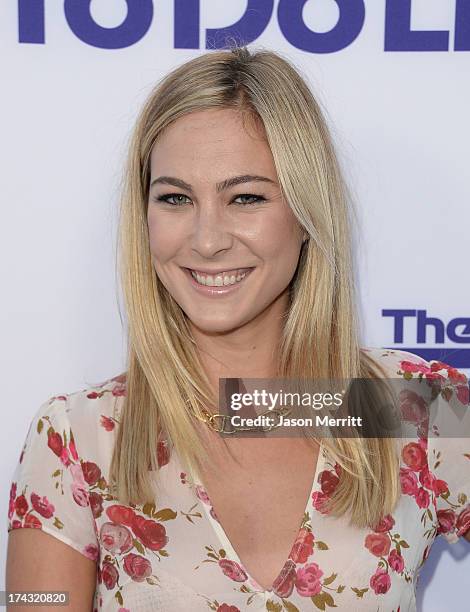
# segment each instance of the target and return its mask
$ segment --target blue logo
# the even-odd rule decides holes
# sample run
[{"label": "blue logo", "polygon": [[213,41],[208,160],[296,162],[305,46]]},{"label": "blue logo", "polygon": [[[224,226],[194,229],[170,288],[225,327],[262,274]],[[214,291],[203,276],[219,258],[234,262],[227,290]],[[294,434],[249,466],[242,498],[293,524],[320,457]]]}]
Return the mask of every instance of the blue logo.
[{"label": "blue logo", "polygon": [[[418,346],[409,347],[399,346],[391,347],[417,354],[426,360],[438,360],[457,368],[470,369],[470,317],[456,317],[446,323],[437,317],[428,316],[427,310],[395,309],[383,309],[382,316],[393,318],[393,343],[398,344],[404,344],[404,324],[406,319],[410,319],[416,332],[415,341]],[[438,345],[444,345],[449,341],[459,345],[466,345],[461,348],[440,346],[433,348],[426,348],[420,345],[431,343]]]},{"label": "blue logo", "polygon": [[[303,9],[308,0],[278,0],[276,14],[278,26],[283,37],[295,48],[310,53],[322,54],[338,52],[352,44],[362,31],[366,18],[365,0],[335,0],[338,7],[339,17],[335,26],[328,32],[316,32],[308,27],[303,20]],[[144,37],[152,24],[154,13],[154,0],[127,0],[127,15],[122,23],[115,27],[104,27],[95,22],[90,11],[91,0],[64,0],[64,12],[66,21],[71,32],[84,43],[101,49],[121,49],[134,45]],[[386,0],[384,20],[385,25],[383,50],[389,52],[450,51],[450,30],[412,30],[411,25],[412,0]],[[220,49],[226,45],[227,37],[231,37],[244,44],[252,43],[261,36],[270,22],[274,9],[274,0],[248,0],[244,14],[236,22],[217,29],[205,28],[205,49]],[[175,49],[200,49],[200,0],[174,0],[174,27],[173,36]],[[45,0],[18,0],[18,34],[20,43],[46,44]],[[456,0],[453,29],[453,51],[470,51],[470,0]]]}]

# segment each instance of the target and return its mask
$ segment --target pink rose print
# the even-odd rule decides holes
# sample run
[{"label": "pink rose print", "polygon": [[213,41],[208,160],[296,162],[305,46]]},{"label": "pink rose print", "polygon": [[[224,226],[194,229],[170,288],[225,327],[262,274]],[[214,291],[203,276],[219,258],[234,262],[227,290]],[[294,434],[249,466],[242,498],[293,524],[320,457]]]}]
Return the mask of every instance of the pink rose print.
[{"label": "pink rose print", "polygon": [[108,590],[112,590],[116,585],[119,575],[117,570],[115,566],[108,561],[104,561],[102,567],[101,574],[102,580]]},{"label": "pink rose print", "polygon": [[124,525],[128,527],[132,527],[136,514],[132,508],[117,504],[106,508],[106,513],[110,520],[115,523]]},{"label": "pink rose print", "polygon": [[405,372],[414,373],[427,373],[432,370],[425,364],[427,363],[423,361],[417,362],[413,362],[405,360],[400,362],[400,369]]},{"label": "pink rose print", "polygon": [[339,478],[341,474],[341,467],[336,463],[333,470],[324,470],[319,474],[318,479],[321,489],[320,491],[314,491],[312,495],[313,508],[323,514],[327,514],[327,506],[326,504],[330,498],[339,482]]},{"label": "pink rose print", "polygon": [[428,491],[421,487],[417,491],[415,495],[415,499],[418,506],[418,507],[422,508],[426,508],[429,506],[430,498]]},{"label": "pink rose print", "polygon": [[436,479],[434,475],[430,472],[429,468],[427,465],[420,471],[419,476],[419,482],[426,488],[432,490],[433,488],[433,484]]},{"label": "pink rose print", "polygon": [[89,502],[92,512],[93,516],[95,519],[100,517],[103,511],[103,498],[99,493],[95,492],[91,492],[89,495]]},{"label": "pink rose print", "polygon": [[292,594],[296,578],[296,566],[293,560],[288,560],[285,564],[279,575],[274,582],[272,587],[273,591],[278,597],[285,598],[289,597]]},{"label": "pink rose print", "polygon": [[141,516],[136,515],[132,525],[132,529],[135,535],[142,543],[145,547],[151,549],[149,550],[157,551],[163,548],[168,542],[168,536],[167,538],[165,527],[155,521],[147,519]]},{"label": "pink rose print", "polygon": [[24,527],[40,529],[42,528],[42,524],[41,522],[35,515],[31,514],[27,514],[25,518],[24,525]]},{"label": "pink rose print", "polygon": [[128,553],[124,558],[124,570],[131,578],[133,580],[137,582],[143,582],[146,578],[150,576],[152,572],[152,568],[150,562],[146,558],[139,555],[132,553]]},{"label": "pink rose print", "polygon": [[374,530],[377,533],[383,533],[387,532],[391,530],[395,523],[395,521],[393,517],[389,514],[388,515],[382,518],[382,519],[377,525]]},{"label": "pink rose print", "polygon": [[470,528],[470,505],[460,513],[457,519],[456,523],[457,535],[461,536],[467,532]]},{"label": "pink rose print", "polygon": [[233,561],[224,558],[217,561],[224,574],[225,575],[232,580],[238,582],[243,582],[247,580],[248,576],[239,564]]},{"label": "pink rose print", "polygon": [[99,551],[97,546],[93,544],[90,544],[85,547],[83,551],[85,555],[86,556],[90,559],[94,561],[98,559],[99,555]]},{"label": "pink rose print", "polygon": [[168,446],[166,440],[160,440],[157,445],[157,458],[158,466],[161,467],[169,463],[170,455]]},{"label": "pink rose print", "polygon": [[299,533],[289,556],[292,560],[296,563],[302,564],[306,562],[309,557],[313,554],[313,547],[314,537],[312,533],[306,529],[302,529]]},{"label": "pink rose print", "polygon": [[400,477],[401,489],[404,494],[410,495],[414,496],[418,489],[418,479],[416,475],[412,470],[405,468],[400,468]]},{"label": "pink rose print", "polygon": [[385,594],[390,588],[391,584],[391,580],[389,575],[384,568],[379,567],[371,578],[369,584],[376,594]]},{"label": "pink rose print", "polygon": [[329,496],[320,491],[316,491],[312,493],[312,497],[313,507],[318,511],[321,513],[326,514],[326,508],[325,503],[329,498]]},{"label": "pink rose print", "polygon": [[115,426],[115,422],[110,418],[104,415],[101,415],[100,421],[100,425],[107,431],[109,432],[113,430]]},{"label": "pink rose print", "polygon": [[424,377],[428,380],[433,380],[444,381],[445,377],[438,373],[434,368],[434,363],[431,367],[427,366],[425,362],[416,363],[405,360],[400,362],[400,367],[402,371],[406,374],[411,374],[415,373],[424,374]]},{"label": "pink rose print", "polygon": [[72,494],[74,499],[77,504],[84,507],[89,505],[89,500],[88,495],[87,484],[84,479],[81,466],[79,465],[71,465],[69,468],[73,478],[73,481],[71,485]]},{"label": "pink rose print", "polygon": [[409,442],[411,443],[406,444],[402,450],[402,456],[403,460],[408,467],[414,471],[419,471],[427,465],[426,453],[421,444],[413,442]]},{"label": "pink rose print", "polygon": [[419,477],[419,481],[426,489],[431,490],[438,496],[439,496],[448,491],[448,484],[444,480],[438,479],[432,474],[426,465],[420,472]]},{"label": "pink rose print", "polygon": [[439,525],[438,524],[437,534],[444,534],[450,532],[454,528],[456,521],[456,517],[455,512],[451,509],[437,510],[437,517]]},{"label": "pink rose print", "polygon": [[459,401],[464,405],[468,405],[470,402],[470,390],[468,385],[458,385],[456,388],[456,394]]},{"label": "pink rose print", "polygon": [[123,373],[110,379],[110,381],[115,383],[112,389],[113,396],[126,396],[127,373]]},{"label": "pink rose print", "polygon": [[53,516],[55,508],[47,499],[46,496],[40,497],[35,493],[31,493],[31,502],[34,509],[39,514],[45,518],[49,518]]},{"label": "pink rose print", "polygon": [[71,461],[68,449],[65,447],[63,447],[60,455],[60,459],[62,463],[65,467],[68,467],[71,463]]},{"label": "pink rose print", "polygon": [[124,526],[109,522],[105,522],[101,527],[100,532],[100,539],[104,548],[110,552],[114,553],[118,552],[122,554],[128,552],[133,546],[133,537],[129,530]]},{"label": "pink rose print", "polygon": [[334,491],[339,481],[338,476],[334,473],[328,470],[323,470],[320,474],[318,479],[321,486],[322,492],[327,495],[331,495]]},{"label": "pink rose print", "polygon": [[316,563],[310,563],[298,569],[296,575],[295,586],[300,596],[309,597],[316,595],[321,592],[322,586],[320,579],[323,574],[323,572]]},{"label": "pink rose print", "polygon": [[91,462],[82,462],[81,465],[85,481],[90,485],[95,485],[101,477],[101,470],[95,463]]},{"label": "pink rose print", "polygon": [[464,374],[448,364],[435,360],[431,365],[431,369],[434,373],[434,371],[447,370],[449,380],[454,383],[462,382],[465,383],[467,382],[467,378]]},{"label": "pink rose print", "polygon": [[402,556],[398,552],[396,549],[392,549],[388,557],[388,562],[391,568],[398,573],[402,572],[404,568],[404,560]]},{"label": "pink rose print", "polygon": [[126,394],[126,385],[124,384],[118,384],[113,387],[112,391],[112,395],[116,397],[125,396]]},{"label": "pink rose print", "polygon": [[102,393],[99,393],[95,391],[92,391],[88,393],[87,396],[88,399],[97,399],[102,396]]},{"label": "pink rose print", "polygon": [[62,453],[63,448],[63,444],[62,439],[59,433],[55,432],[50,432],[52,433],[48,433],[48,447],[60,458]]},{"label": "pink rose print", "polygon": [[427,411],[427,406],[423,397],[415,392],[406,389],[402,389],[399,394],[400,406],[401,413],[405,421],[412,423],[418,426],[422,425],[428,418]]},{"label": "pink rose print", "polygon": [[387,555],[390,549],[391,543],[389,536],[382,533],[371,533],[366,536],[365,541],[365,547],[374,555],[378,557],[382,556]]},{"label": "pink rose print", "polygon": [[432,488],[436,496],[441,496],[441,495],[446,493],[449,491],[448,486],[448,484],[443,480],[434,478],[432,485]]},{"label": "pink rose print", "polygon": [[69,445],[69,451],[71,456],[74,461],[78,461],[78,455],[73,437],[72,437],[70,442]]},{"label": "pink rose print", "polygon": [[229,605],[224,603],[220,605],[217,608],[216,612],[240,612],[239,608],[238,608],[235,606]]},{"label": "pink rose print", "polygon": [[28,510],[29,506],[25,496],[21,495],[16,498],[15,502],[15,506],[16,512],[19,517],[23,517],[26,513]]},{"label": "pink rose print", "polygon": [[8,515],[8,519],[11,519],[15,511],[15,499],[17,490],[17,486],[16,482],[11,483],[10,491],[9,504]]},{"label": "pink rose print", "polygon": [[197,497],[204,503],[208,505],[212,505],[211,504],[210,500],[205,490],[202,486],[198,485],[195,488],[195,492]]}]

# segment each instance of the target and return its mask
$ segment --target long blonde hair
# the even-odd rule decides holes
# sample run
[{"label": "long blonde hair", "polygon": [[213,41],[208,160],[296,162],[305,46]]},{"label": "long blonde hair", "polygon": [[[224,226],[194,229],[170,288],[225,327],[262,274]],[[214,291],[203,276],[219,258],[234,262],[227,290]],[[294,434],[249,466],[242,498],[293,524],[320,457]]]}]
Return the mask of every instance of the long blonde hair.
[{"label": "long blonde hair", "polygon": [[[119,250],[119,270],[128,323],[127,387],[109,477],[121,502],[143,503],[154,500],[150,470],[158,470],[156,441],[164,430],[183,463],[197,470],[206,455],[193,418],[203,405],[213,405],[213,398],[183,311],[164,287],[153,269],[150,253],[147,218],[151,150],[162,131],[175,120],[194,111],[217,108],[238,109],[243,117],[262,122],[273,157],[282,191],[296,217],[310,237],[303,248],[291,289],[291,299],[279,351],[279,377],[341,379],[385,377],[385,373],[359,346],[352,263],[350,199],[322,111],[302,76],[288,60],[269,50],[250,51],[244,45],[205,53],[174,69],[154,87],[140,112],[131,138],[120,211]],[[334,516],[350,513],[350,523],[358,527],[375,526],[384,515],[391,513],[398,499],[399,468],[396,447],[392,438],[329,438],[322,441],[326,449],[343,469],[328,510]]]}]

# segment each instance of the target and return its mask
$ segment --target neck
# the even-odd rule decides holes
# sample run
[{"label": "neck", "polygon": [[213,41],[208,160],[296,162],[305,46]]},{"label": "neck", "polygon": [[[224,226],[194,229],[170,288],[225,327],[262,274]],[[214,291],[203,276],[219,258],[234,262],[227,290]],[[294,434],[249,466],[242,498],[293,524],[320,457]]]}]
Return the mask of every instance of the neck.
[{"label": "neck", "polygon": [[219,378],[271,378],[276,376],[277,372],[278,350],[284,324],[283,319],[287,308],[288,295],[287,290],[252,321],[236,329],[221,333],[208,333],[191,324],[191,328],[199,353],[202,364],[211,384],[212,389],[217,393],[219,386]]}]

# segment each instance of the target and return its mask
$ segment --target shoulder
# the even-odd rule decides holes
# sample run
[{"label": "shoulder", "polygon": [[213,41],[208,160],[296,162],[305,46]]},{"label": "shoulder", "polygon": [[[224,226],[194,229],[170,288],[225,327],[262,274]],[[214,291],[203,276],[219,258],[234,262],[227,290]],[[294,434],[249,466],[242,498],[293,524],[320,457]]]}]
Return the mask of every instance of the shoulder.
[{"label": "shoulder", "polygon": [[40,440],[45,436],[48,447],[58,456],[67,451],[68,446],[72,443],[72,452],[84,457],[104,460],[111,452],[123,402],[126,392],[126,380],[125,373],[95,384],[90,384],[80,389],[62,393],[50,397],[41,404],[31,420],[27,438],[23,447],[23,453],[30,447],[40,445]]},{"label": "shoulder", "polygon": [[126,374],[120,374],[104,381],[93,384],[71,391],[59,393],[46,399],[41,404],[35,415],[36,420],[43,416],[52,417],[62,420],[69,420],[71,424],[82,426],[89,424],[102,415],[106,417],[112,417],[120,413],[122,401],[126,394]]},{"label": "shoulder", "polygon": [[91,384],[81,389],[65,393],[63,407],[72,428],[93,427],[97,425],[105,431],[112,431],[121,411],[123,400],[126,395],[126,374],[124,373],[95,384]]},{"label": "shoulder", "polygon": [[416,354],[398,349],[393,349],[378,347],[361,347],[361,351],[366,357],[372,360],[384,369],[390,377],[400,377],[407,372],[416,372],[425,371],[431,367],[430,363]]},{"label": "shoulder", "polygon": [[[426,488],[432,493],[437,514],[437,535],[442,534],[449,543],[456,543],[461,535],[470,541],[470,419],[469,382],[465,373],[449,364],[439,360],[426,360],[415,354],[400,350],[376,348],[364,348],[365,353],[385,367],[391,377],[401,378],[405,381],[418,382],[413,388],[420,395],[434,403],[434,410],[428,412],[416,394],[400,394],[400,405],[405,422],[417,425],[417,440],[404,439],[401,454],[404,466],[399,470],[403,495],[421,495],[421,502],[427,498]],[[418,446],[424,450],[426,463],[416,461]],[[424,389],[430,389],[430,395]]]},{"label": "shoulder", "polygon": [[383,367],[389,373],[391,377],[402,377],[406,379],[417,378],[421,379],[424,378],[430,381],[435,381],[454,385],[458,387],[468,385],[468,377],[460,370],[447,363],[437,360],[427,360],[416,354],[398,349],[392,349],[376,347],[362,347],[361,351]]}]

